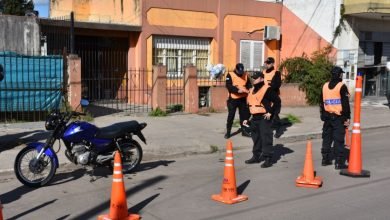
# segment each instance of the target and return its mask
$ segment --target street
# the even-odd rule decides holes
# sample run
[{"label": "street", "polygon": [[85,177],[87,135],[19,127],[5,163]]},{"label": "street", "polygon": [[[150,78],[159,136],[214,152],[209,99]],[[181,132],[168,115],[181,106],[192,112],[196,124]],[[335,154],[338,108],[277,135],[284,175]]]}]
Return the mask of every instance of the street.
[{"label": "street", "polygon": [[[296,188],[295,180],[302,172],[307,142],[299,142],[275,146],[274,166],[263,170],[259,164],[247,165],[243,162],[251,156],[251,149],[234,151],[234,155],[238,192],[248,196],[250,200],[232,205],[227,205],[210,200],[211,195],[220,193],[224,166],[224,152],[152,161],[144,161],[138,172],[124,175],[129,212],[140,214],[143,219],[333,219],[390,219],[390,155],[388,139],[390,132],[385,129],[373,129],[362,133],[363,169],[371,171],[371,178],[353,178],[342,176],[332,166],[322,167],[320,154],[321,140],[313,140],[313,156],[315,169],[318,175],[323,177],[323,186],[319,189]],[[0,199],[4,206],[3,213],[5,219],[96,219],[98,215],[108,213],[110,198],[112,177],[108,170],[100,168],[92,178],[84,168],[73,165],[67,165],[58,169],[54,180],[46,187],[35,189],[25,187],[18,182],[14,174],[9,172],[0,174]]]}]

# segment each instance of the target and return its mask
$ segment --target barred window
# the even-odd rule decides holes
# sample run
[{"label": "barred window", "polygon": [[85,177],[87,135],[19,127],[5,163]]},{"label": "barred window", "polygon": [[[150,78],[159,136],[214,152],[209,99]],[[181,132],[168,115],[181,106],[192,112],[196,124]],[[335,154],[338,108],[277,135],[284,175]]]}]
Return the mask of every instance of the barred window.
[{"label": "barred window", "polygon": [[153,65],[156,65],[160,63],[167,66],[167,77],[182,77],[184,72],[184,67],[188,64],[192,64],[196,66],[198,71],[198,75],[207,74],[206,67],[209,62],[210,52],[210,39],[196,38],[164,37],[160,37],[158,36],[153,38]]}]

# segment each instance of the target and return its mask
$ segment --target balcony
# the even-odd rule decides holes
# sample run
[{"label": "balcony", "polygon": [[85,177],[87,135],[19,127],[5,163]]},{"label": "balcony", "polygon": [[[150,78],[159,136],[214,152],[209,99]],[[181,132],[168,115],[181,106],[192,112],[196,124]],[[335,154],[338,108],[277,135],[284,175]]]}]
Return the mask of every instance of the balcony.
[{"label": "balcony", "polygon": [[388,0],[344,0],[345,12],[346,15],[350,15],[360,17],[371,19],[390,19],[390,1]]}]

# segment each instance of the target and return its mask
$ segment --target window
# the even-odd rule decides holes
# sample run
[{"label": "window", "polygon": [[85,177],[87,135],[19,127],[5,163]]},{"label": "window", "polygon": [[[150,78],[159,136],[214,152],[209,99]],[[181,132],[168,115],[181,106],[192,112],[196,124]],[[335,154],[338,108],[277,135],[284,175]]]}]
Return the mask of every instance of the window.
[{"label": "window", "polygon": [[188,64],[192,64],[196,66],[198,71],[198,75],[207,74],[206,67],[209,62],[210,48],[210,39],[194,38],[184,38],[174,37],[170,38],[164,37],[154,37],[153,44],[153,65],[161,63],[167,66],[167,77],[182,77],[184,72],[184,67]]},{"label": "window", "polygon": [[240,62],[244,64],[244,67],[248,70],[256,70],[254,71],[260,70],[263,63],[264,55],[264,42],[260,41],[242,40],[240,42]]}]

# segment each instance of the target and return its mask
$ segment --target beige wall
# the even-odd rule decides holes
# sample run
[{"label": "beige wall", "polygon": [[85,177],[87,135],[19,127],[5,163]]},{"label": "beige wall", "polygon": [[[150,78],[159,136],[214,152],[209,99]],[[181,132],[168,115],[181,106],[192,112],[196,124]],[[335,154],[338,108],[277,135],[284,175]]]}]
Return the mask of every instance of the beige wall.
[{"label": "beige wall", "polygon": [[50,17],[52,18],[64,16],[69,16],[71,11],[74,11],[75,15],[75,19],[78,21],[121,24],[140,26],[141,24],[141,0],[50,0]]},{"label": "beige wall", "polygon": [[345,14],[370,13],[390,13],[390,1],[388,0],[344,0],[345,10],[346,8]]}]

